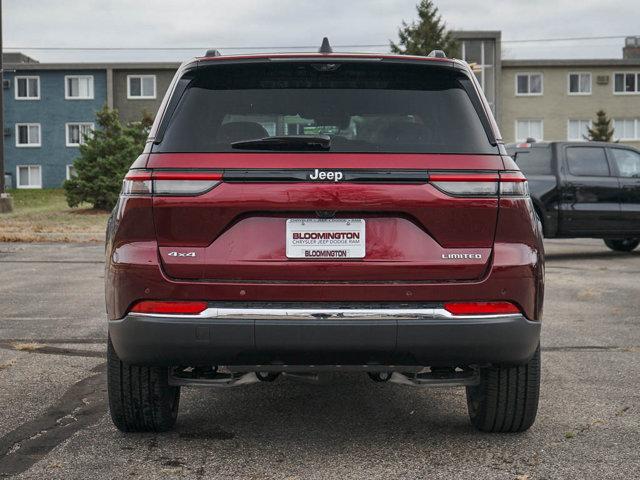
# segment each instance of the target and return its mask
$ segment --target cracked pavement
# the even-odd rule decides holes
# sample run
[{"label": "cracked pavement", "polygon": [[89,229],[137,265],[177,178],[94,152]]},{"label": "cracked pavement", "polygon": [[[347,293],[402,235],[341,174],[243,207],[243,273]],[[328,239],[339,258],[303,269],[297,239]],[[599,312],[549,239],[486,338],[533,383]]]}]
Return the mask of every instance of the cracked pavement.
[{"label": "cracked pavement", "polygon": [[0,244],[0,415],[0,476],[26,479],[195,478],[285,478],[292,479],[379,478],[489,479],[640,478],[640,250],[630,254],[613,253],[597,240],[547,240],[547,286],[542,345],[543,376],[539,418],[528,433],[513,435],[492,435],[475,432],[468,423],[463,388],[418,389],[399,385],[373,383],[363,374],[331,374],[316,385],[280,378],[272,384],[258,384],[222,390],[183,389],[177,429],[167,434],[121,434],[112,425],[107,411],[104,358],[106,329],[103,300],[102,244]]}]

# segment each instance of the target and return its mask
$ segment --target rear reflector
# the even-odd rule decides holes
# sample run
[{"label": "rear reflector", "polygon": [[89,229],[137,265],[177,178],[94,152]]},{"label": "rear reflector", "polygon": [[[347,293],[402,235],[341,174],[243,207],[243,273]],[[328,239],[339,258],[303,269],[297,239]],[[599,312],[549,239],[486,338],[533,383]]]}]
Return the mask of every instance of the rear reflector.
[{"label": "rear reflector", "polygon": [[160,314],[194,315],[196,315],[207,309],[207,303],[200,301],[141,301],[136,303],[130,311],[133,313]]},{"label": "rear reflector", "polygon": [[496,302],[448,302],[443,305],[446,310],[454,315],[484,315],[507,314],[516,314],[520,313],[519,307],[509,302],[501,301]]},{"label": "rear reflector", "polygon": [[456,173],[452,172],[434,173],[429,174],[429,182],[444,193],[454,196],[475,197],[494,197],[500,196],[519,197],[528,196],[528,188],[526,179],[522,173],[518,171],[507,171],[509,172],[491,173]]},{"label": "rear reflector", "polygon": [[196,171],[157,171],[153,172],[145,170],[131,170],[124,179],[122,193],[124,195],[151,195],[174,196],[190,196],[202,194],[210,190],[219,184],[222,179],[222,173],[218,172]]}]

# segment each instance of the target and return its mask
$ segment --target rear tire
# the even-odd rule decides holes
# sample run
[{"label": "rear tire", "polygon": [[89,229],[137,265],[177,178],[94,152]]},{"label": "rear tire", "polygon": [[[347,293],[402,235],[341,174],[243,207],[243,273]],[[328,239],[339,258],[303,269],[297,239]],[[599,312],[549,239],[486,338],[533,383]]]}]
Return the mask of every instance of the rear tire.
[{"label": "rear tire", "polygon": [[604,239],[604,242],[607,247],[614,251],[623,252],[630,252],[634,250],[640,243],[640,239],[636,238],[628,238],[626,239]]},{"label": "rear tire", "polygon": [[108,366],[107,375],[108,394],[111,418],[116,427],[123,432],[161,432],[169,430],[174,426],[177,418],[180,392],[180,388],[168,385],[168,369],[161,367],[149,367],[132,365],[121,361],[117,355],[109,338],[108,342],[107,359]]},{"label": "rear tire", "polygon": [[533,357],[527,364],[516,366],[497,366],[481,369],[481,382],[478,386],[467,387],[467,402],[469,415],[471,422],[475,428],[483,432],[506,433],[520,432],[528,430],[535,421],[538,406],[540,383],[540,351],[539,346]]}]

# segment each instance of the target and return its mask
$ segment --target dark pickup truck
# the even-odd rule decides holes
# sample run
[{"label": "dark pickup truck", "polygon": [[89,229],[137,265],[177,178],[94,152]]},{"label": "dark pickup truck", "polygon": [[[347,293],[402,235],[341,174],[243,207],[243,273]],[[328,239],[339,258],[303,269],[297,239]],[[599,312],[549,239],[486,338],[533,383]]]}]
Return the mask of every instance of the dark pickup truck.
[{"label": "dark pickup truck", "polygon": [[527,177],[531,196],[546,238],[602,238],[611,250],[629,252],[640,244],[640,151],[631,147],[615,143],[587,142],[533,142],[507,145],[507,150]]}]

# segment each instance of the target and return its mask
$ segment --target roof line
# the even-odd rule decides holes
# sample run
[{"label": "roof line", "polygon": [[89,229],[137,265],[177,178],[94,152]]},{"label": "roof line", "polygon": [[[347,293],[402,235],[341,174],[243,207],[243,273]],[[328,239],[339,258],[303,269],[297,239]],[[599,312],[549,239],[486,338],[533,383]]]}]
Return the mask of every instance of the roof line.
[{"label": "roof line", "polygon": [[555,67],[588,66],[640,66],[640,58],[600,58],[598,59],[502,59],[502,67],[508,67],[543,66]]},{"label": "roof line", "polygon": [[181,64],[181,62],[125,62],[103,63],[70,63],[62,62],[60,63],[4,63],[3,68],[5,71],[18,70],[95,70],[120,69],[177,69]]}]

